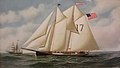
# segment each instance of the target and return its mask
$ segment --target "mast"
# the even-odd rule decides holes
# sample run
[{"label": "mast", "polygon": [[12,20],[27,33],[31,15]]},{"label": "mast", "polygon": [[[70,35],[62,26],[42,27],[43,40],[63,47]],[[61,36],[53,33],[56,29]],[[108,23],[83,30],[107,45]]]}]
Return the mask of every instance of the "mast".
[{"label": "mast", "polygon": [[19,52],[18,41],[20,40],[17,40],[15,47],[15,52]]},{"label": "mast", "polygon": [[75,4],[73,13],[72,18],[73,16],[72,20],[74,20],[74,24],[79,25],[75,27],[78,28],[79,34],[71,31],[69,33],[69,38],[68,43],[69,41],[67,48],[68,51],[81,51],[88,50],[86,51],[93,50],[97,50],[98,48],[98,47],[92,33],[87,22],[86,18],[84,18],[85,16],[77,7]]},{"label": "mast", "polygon": [[[60,10],[58,6],[60,5],[59,3],[55,10],[51,12],[51,13],[46,19],[35,32],[30,39],[25,43],[29,44],[26,48],[35,50],[44,51],[42,52],[47,51],[47,52],[49,51],[75,51],[80,52],[78,51],[83,51],[88,50],[86,51],[93,50],[97,50],[98,48],[98,47],[91,31],[89,27],[89,24],[87,23],[85,15],[78,9],[76,5],[73,6],[69,8],[63,12]],[[50,25],[48,24],[51,23]],[[70,50],[69,49],[70,47]]]},{"label": "mast", "polygon": [[70,51],[71,47],[71,42],[69,41],[73,40],[71,38],[71,32],[79,34],[77,33],[79,33],[75,23],[74,22],[79,18],[83,16],[83,13],[79,11],[77,7],[76,6],[72,6],[63,12],[65,16],[66,16],[68,20],[67,21],[67,29],[66,36],[67,34],[66,38],[67,36],[66,45],[67,45],[66,49],[67,47],[66,51],[70,50],[68,51]]},{"label": "mast", "polygon": [[48,35],[47,40],[45,46],[46,47],[40,48],[38,49],[41,51],[64,51],[65,49],[65,40],[66,36],[65,38],[66,34],[66,24],[67,20],[66,22],[67,19],[66,18],[59,8],[58,6],[55,11],[55,20],[51,26],[50,31]]},{"label": "mast", "polygon": [[76,21],[83,16],[84,16],[84,13],[78,9],[78,8],[75,4],[74,7],[74,23]]},{"label": "mast", "polygon": [[56,21],[56,17],[57,7],[53,12],[53,13],[49,22],[51,22],[51,25],[49,26],[50,28],[48,32],[46,40],[44,45],[45,47],[37,49],[40,51],[50,51],[51,45],[52,43],[54,30]]},{"label": "mast", "polygon": [[56,13],[56,18],[54,30],[53,34],[53,38],[51,42],[53,43],[51,43],[51,47],[50,51],[64,51],[65,41],[64,42],[65,38],[66,24],[66,18],[63,14],[59,8],[59,5],[58,5]]}]

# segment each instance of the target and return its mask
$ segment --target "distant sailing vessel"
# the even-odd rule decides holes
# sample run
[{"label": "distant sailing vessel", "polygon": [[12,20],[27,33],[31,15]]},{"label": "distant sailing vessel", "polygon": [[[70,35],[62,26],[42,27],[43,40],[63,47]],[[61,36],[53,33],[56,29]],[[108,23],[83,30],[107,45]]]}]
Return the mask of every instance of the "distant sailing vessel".
[{"label": "distant sailing vessel", "polygon": [[98,50],[99,49],[91,31],[89,25],[87,21],[86,16],[83,12],[78,9],[76,5],[72,6],[63,12],[59,9],[59,6],[57,6],[43,22],[33,34],[25,43],[24,45],[27,45],[27,47],[21,49],[29,50],[27,51],[32,51],[36,52],[36,55],[51,55],[68,56],[84,56],[89,55],[89,51],[96,50]]},{"label": "distant sailing vessel", "polygon": [[20,49],[18,45],[18,40],[15,46],[14,42],[12,42],[12,44],[10,48],[7,52],[11,54],[22,54],[22,50]]}]

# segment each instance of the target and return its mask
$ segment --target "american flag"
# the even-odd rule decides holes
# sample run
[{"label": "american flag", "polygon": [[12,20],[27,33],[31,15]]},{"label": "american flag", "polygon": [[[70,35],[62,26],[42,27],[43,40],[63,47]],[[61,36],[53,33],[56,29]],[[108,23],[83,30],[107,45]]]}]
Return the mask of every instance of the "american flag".
[{"label": "american flag", "polygon": [[93,19],[97,17],[96,13],[88,13],[90,14],[86,14],[88,18],[88,20],[89,20]]}]

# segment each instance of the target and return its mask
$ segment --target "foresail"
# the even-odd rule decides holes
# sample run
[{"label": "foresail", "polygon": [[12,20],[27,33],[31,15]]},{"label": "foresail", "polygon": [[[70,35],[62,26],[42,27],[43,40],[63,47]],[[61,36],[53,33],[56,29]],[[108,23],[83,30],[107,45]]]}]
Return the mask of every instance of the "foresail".
[{"label": "foresail", "polygon": [[25,48],[30,49],[38,50],[40,48],[45,46],[45,44],[47,37],[48,31],[49,33],[50,25],[47,30],[47,31],[46,35],[40,37],[33,41]]},{"label": "foresail", "polygon": [[27,45],[33,41],[46,34],[48,27],[49,23],[49,19],[50,20],[53,13],[52,11],[49,16],[45,19],[35,32],[33,34],[25,43],[24,45]]},{"label": "foresail", "polygon": [[56,22],[56,10],[55,10],[52,15],[52,17],[50,21],[51,23],[50,28],[48,32],[46,40],[44,45],[45,47],[37,49],[40,51],[50,51],[51,46],[53,37],[54,30]]},{"label": "foresail", "polygon": [[86,16],[84,16],[80,18],[75,22],[78,26],[79,32],[79,34],[73,33],[71,33],[71,38],[70,42],[71,44],[70,43],[71,49],[71,51],[86,51],[84,50],[88,51],[93,50],[98,50],[99,49],[95,40],[89,26],[86,19]]},{"label": "foresail", "polygon": [[52,41],[53,37],[53,35],[55,24],[54,24],[52,25],[51,26],[49,32],[47,35],[47,39],[44,45],[45,47],[37,49],[40,51],[50,51]]}]

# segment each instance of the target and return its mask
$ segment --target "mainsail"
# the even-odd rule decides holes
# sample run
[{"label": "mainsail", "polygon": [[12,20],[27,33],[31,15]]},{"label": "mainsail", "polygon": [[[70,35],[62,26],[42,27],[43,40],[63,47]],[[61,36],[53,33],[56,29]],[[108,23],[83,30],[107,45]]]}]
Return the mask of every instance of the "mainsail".
[{"label": "mainsail", "polygon": [[70,43],[71,39],[71,32],[79,33],[78,32],[78,30],[75,26],[75,21],[84,15],[80,10],[79,12],[79,9],[75,6],[77,5],[73,6],[72,6],[63,12],[64,14],[67,18],[67,29],[66,38],[67,36],[66,41],[66,45],[69,45],[66,47],[66,51],[67,50],[71,49]]},{"label": "mainsail", "polygon": [[[43,52],[45,51],[50,52],[48,51],[52,52],[56,52],[54,51],[61,52],[66,52],[73,51],[71,52],[88,51],[95,50],[99,49],[95,40],[91,31],[88,22],[87,24],[86,16],[82,13],[83,12],[79,10],[76,5],[74,6],[72,6],[63,12],[58,8],[60,7],[58,7],[53,11],[51,13],[46,19],[35,32],[31,37],[25,44],[25,45],[29,45],[25,48],[41,51]],[[49,24],[50,23],[52,24]]]},{"label": "mainsail", "polygon": [[71,33],[71,39],[70,43],[72,44],[70,44],[71,48],[71,51],[85,51],[98,50],[98,47],[96,42],[91,31],[86,19],[86,16],[84,16],[80,18],[76,21],[75,22],[78,26],[79,24],[78,28],[79,34],[73,33]]}]

